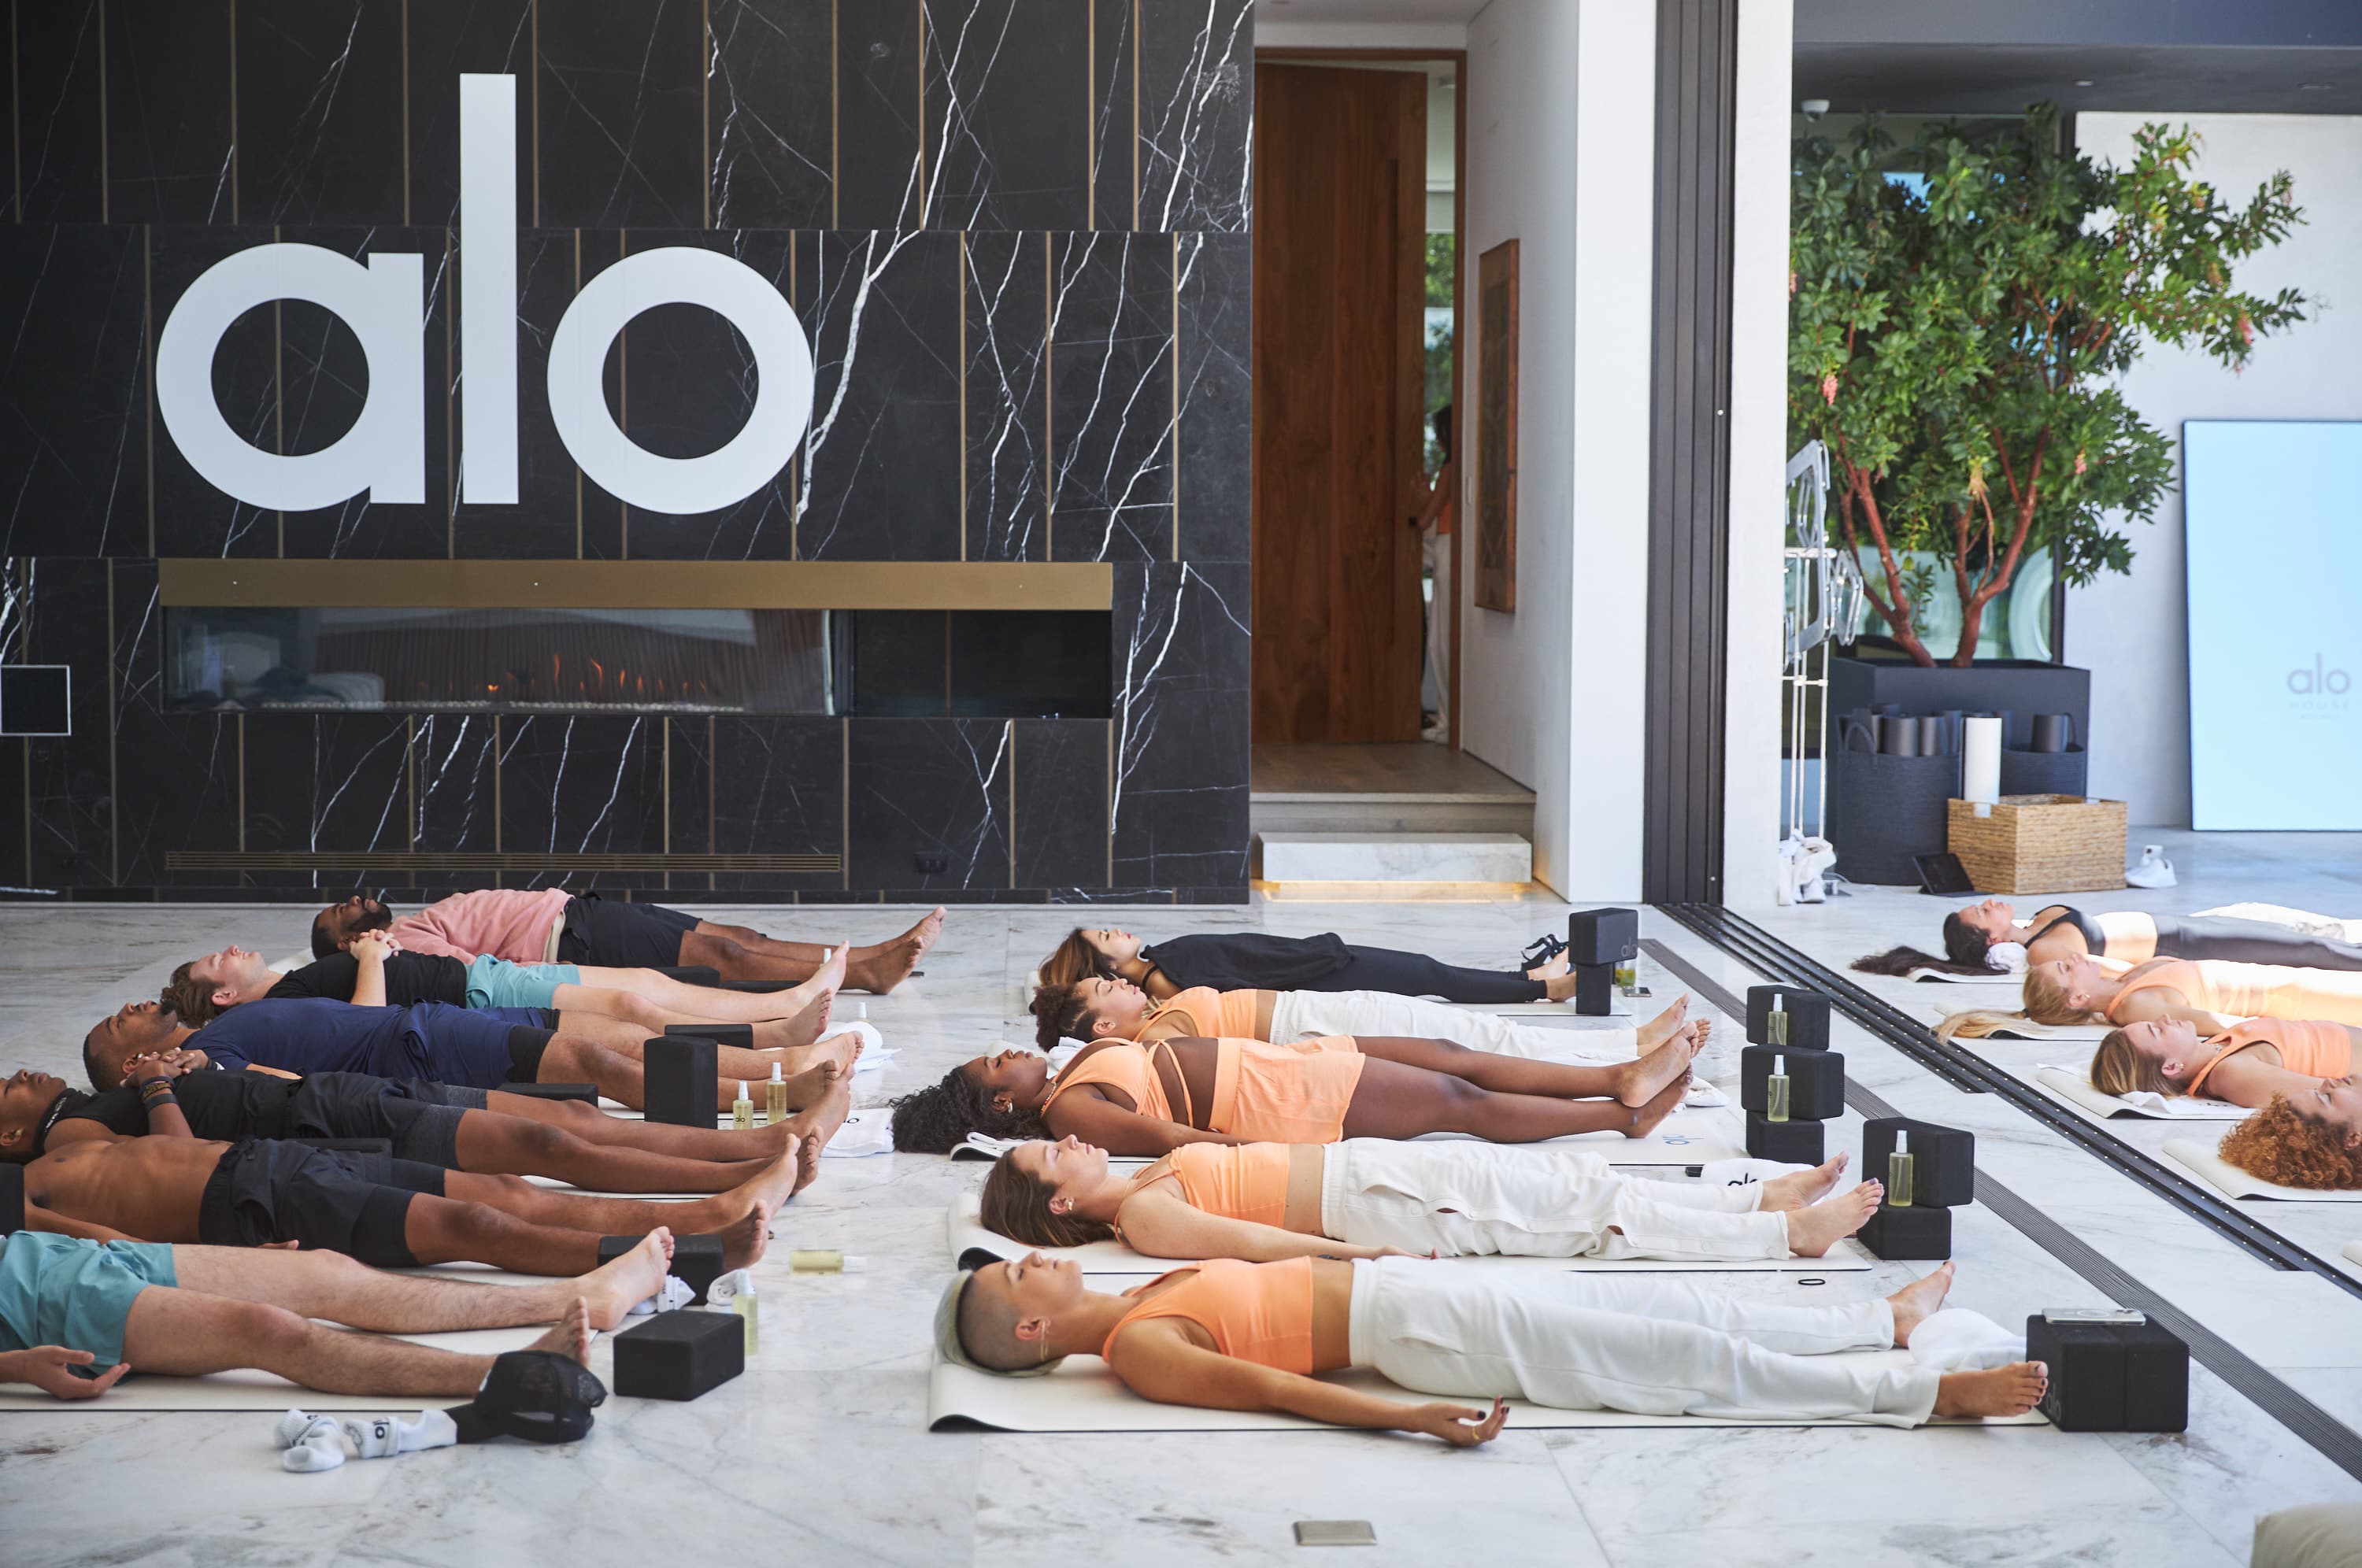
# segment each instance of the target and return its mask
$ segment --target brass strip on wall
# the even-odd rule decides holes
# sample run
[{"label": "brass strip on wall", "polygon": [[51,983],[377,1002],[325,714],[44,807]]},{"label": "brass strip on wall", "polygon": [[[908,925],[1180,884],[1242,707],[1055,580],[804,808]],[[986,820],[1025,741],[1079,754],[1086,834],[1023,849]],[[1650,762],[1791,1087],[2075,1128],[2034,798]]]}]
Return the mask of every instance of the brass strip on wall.
[{"label": "brass strip on wall", "polygon": [[324,852],[169,851],[165,856],[167,872],[217,870],[305,872],[364,868],[392,871],[500,872],[580,871],[585,872],[717,872],[833,875],[841,870],[840,856],[833,854],[724,854],[458,852],[354,850]]},{"label": "brass strip on wall", "polygon": [[160,602],[165,606],[337,608],[757,609],[1107,611],[1112,608],[1113,568],[1105,562],[502,560],[241,559],[180,558],[159,560]]}]

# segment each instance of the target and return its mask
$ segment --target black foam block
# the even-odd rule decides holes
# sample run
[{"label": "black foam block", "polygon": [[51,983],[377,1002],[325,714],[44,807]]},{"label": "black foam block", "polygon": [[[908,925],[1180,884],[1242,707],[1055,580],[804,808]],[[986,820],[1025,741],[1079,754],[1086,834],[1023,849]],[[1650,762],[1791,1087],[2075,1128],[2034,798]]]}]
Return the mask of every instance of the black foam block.
[{"label": "black foam block", "polygon": [[0,1235],[12,1234],[23,1229],[25,1224],[25,1206],[23,1167],[15,1162],[0,1163]]},{"label": "black foam block", "polygon": [[1886,1180],[1897,1130],[1908,1129],[1910,1151],[1914,1157],[1914,1204],[1919,1207],[1944,1208],[1974,1202],[1974,1135],[1969,1132],[1904,1118],[1884,1118],[1867,1121],[1863,1131],[1861,1179]]},{"label": "black foam block", "polygon": [[1838,1053],[1765,1046],[1747,1046],[1740,1051],[1742,1108],[1752,1112],[1768,1110],[1767,1083],[1776,1058],[1781,1062],[1790,1081],[1790,1119],[1817,1121],[1838,1117],[1844,1110],[1845,1058]]},{"label": "black foam block", "polygon": [[654,966],[654,972],[689,985],[709,988],[716,987],[720,981],[719,969],[701,966]]},{"label": "black foam block", "polygon": [[1568,955],[1572,965],[1612,966],[1639,956],[1639,917],[1637,910],[1623,908],[1603,908],[1572,912],[1568,918]]},{"label": "black foam block", "polygon": [[2038,1313],[2027,1320],[2027,1356],[2048,1366],[2049,1380],[2040,1408],[2057,1428],[2072,1431],[2180,1432],[2188,1426],[2188,1349],[2175,1335],[2154,1322],[2136,1324],[2053,1323]]},{"label": "black foam block", "polygon": [[393,1153],[392,1141],[384,1138],[347,1138],[304,1136],[284,1140],[325,1152],[385,1156],[391,1158]]},{"label": "black foam block", "polygon": [[1611,1013],[1614,992],[1612,966],[1576,964],[1573,970],[1576,982],[1573,1008],[1578,1014],[1591,1016],[1606,1016]]},{"label": "black foam block", "polygon": [[[725,1270],[722,1238],[716,1234],[676,1234],[674,1251],[668,1272],[694,1289],[696,1302],[704,1303],[710,1285]],[[644,1238],[640,1236],[611,1236],[602,1238],[598,1261],[603,1265],[635,1248]]]},{"label": "black foam block", "polygon": [[1749,1110],[1746,1116],[1746,1149],[1752,1157],[1800,1165],[1818,1165],[1826,1158],[1824,1121],[1808,1120],[1771,1122],[1760,1111]]},{"label": "black foam block", "polygon": [[755,1050],[753,1024],[745,1022],[713,1022],[668,1026],[664,1032],[667,1036],[708,1039],[719,1044],[744,1050]]},{"label": "black foam block", "polygon": [[714,1126],[718,1105],[717,1044],[711,1036],[676,1036],[669,1033],[645,1041],[644,1101],[646,1121],[710,1129]]},{"label": "black foam block", "polygon": [[613,1386],[620,1397],[690,1401],[745,1371],[745,1324],[734,1312],[681,1310],[658,1313],[613,1337]]},{"label": "black foam block", "polygon": [[595,1084],[586,1083],[535,1082],[532,1083],[505,1083],[500,1086],[497,1092],[521,1095],[539,1099],[555,1101],[576,1100],[595,1105],[600,1095]]},{"label": "black foam block", "polygon": [[1951,1211],[1948,1208],[1914,1206],[1900,1208],[1883,1204],[1855,1236],[1874,1255],[1884,1260],[1944,1260],[1951,1255]]},{"label": "black foam block", "polygon": [[1826,1050],[1829,1043],[1830,1005],[1827,996],[1805,988],[1784,985],[1749,987],[1747,997],[1746,1037],[1750,1043],[1770,1044],[1768,1022],[1773,996],[1783,998],[1783,1010],[1789,1018],[1787,1049]]}]

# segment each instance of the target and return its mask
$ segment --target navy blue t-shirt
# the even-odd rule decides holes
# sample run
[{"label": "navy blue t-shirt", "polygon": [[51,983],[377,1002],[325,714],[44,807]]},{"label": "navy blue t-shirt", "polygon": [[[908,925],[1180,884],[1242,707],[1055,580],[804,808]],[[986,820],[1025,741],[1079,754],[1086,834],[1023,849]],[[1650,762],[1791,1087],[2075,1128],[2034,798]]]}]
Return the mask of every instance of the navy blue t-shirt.
[{"label": "navy blue t-shirt", "polygon": [[217,1066],[236,1071],[253,1065],[293,1073],[348,1072],[391,1077],[422,1077],[403,1038],[404,1008],[364,1007],[322,999],[263,999],[232,1007],[188,1041]]}]

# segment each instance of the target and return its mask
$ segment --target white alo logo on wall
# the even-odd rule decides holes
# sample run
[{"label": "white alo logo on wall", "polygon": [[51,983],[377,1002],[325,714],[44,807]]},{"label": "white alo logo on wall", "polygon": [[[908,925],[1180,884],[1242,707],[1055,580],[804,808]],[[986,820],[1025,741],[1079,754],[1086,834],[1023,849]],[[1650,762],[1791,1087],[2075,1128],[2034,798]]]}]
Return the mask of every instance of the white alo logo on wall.
[{"label": "white alo logo on wall", "polygon": [[[157,397],[168,430],[189,463],[215,488],[258,507],[295,512],[333,506],[367,490],[373,503],[425,502],[423,258],[417,254],[372,254],[367,266],[320,246],[276,242],[233,254],[198,277],[172,309],[157,348]],[[778,474],[806,428],[813,390],[811,350],[793,308],[762,276],[729,256],[690,248],[661,248],[620,259],[581,290],[562,318],[550,347],[547,401],[560,438],[588,478],[635,509],[675,515],[719,510],[751,495]],[[479,504],[515,504],[517,494],[514,78],[470,73],[461,77],[460,302],[461,500]],[[212,388],[212,362],[222,334],[244,312],[281,298],[309,301],[337,315],[360,340],[369,369],[369,394],[355,425],[324,450],[297,457],[265,453],[238,436],[221,414]],[[697,304],[724,316],[750,346],[759,378],[756,403],[741,430],[718,450],[696,458],[665,458],[638,447],[615,425],[602,387],[605,354],[626,323],[646,310],[666,304]]]}]

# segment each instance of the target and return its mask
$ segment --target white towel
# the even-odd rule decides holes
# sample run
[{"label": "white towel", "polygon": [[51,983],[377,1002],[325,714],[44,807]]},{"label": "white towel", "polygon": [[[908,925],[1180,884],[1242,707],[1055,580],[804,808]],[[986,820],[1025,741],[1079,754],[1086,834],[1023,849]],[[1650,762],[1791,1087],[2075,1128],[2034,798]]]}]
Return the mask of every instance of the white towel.
[{"label": "white towel", "polygon": [[1912,1333],[1908,1349],[1915,1363],[1946,1373],[1967,1370],[1986,1370],[2025,1360],[2026,1344],[2022,1334],[2013,1334],[1992,1320],[1969,1309],[1947,1308],[1928,1316]]},{"label": "white towel", "polygon": [[879,1106],[854,1111],[822,1149],[822,1157],[860,1157],[891,1152],[891,1113],[889,1108]]},{"label": "white towel", "polygon": [[2165,1096],[2150,1091],[2136,1091],[2125,1095],[2112,1095],[2098,1089],[2090,1080],[2084,1068],[2066,1066],[2040,1066],[2034,1070],[2036,1082],[2101,1118],[2130,1115],[2192,1121],[2238,1121],[2249,1115],[2250,1110],[2212,1099],[2186,1096]]}]

